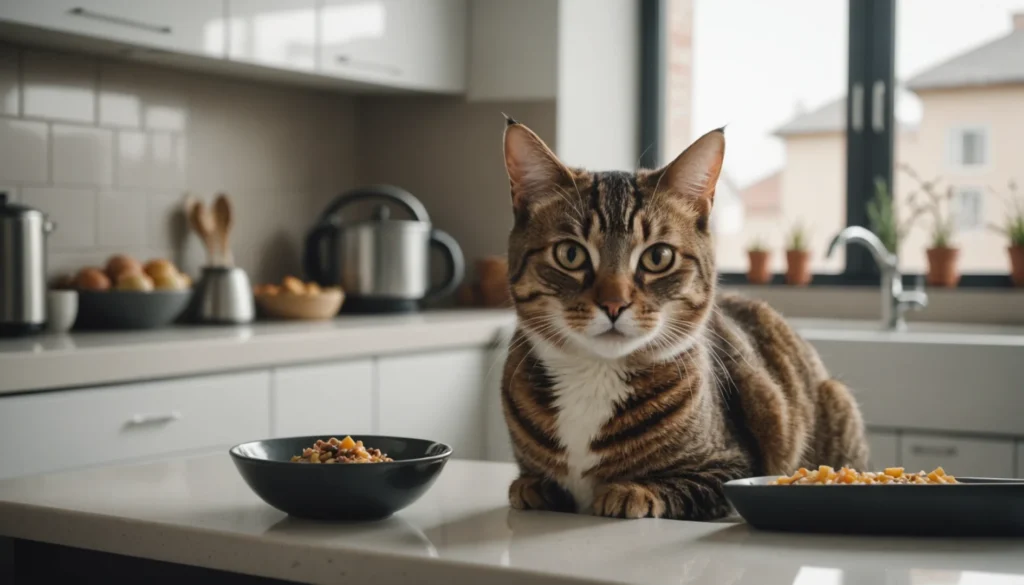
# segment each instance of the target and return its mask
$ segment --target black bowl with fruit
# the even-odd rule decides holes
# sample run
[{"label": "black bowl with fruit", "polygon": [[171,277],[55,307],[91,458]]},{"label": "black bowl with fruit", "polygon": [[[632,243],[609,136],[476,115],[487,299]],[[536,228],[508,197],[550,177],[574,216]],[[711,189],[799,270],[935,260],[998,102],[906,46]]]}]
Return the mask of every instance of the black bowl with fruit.
[{"label": "black bowl with fruit", "polygon": [[152,329],[167,326],[179,318],[187,308],[192,297],[191,281],[187,275],[181,273],[173,263],[164,259],[154,259],[143,265],[132,257],[124,255],[115,255],[110,258],[104,268],[88,267],[81,269],[67,285],[78,291],[78,315],[75,325],[75,329]]}]

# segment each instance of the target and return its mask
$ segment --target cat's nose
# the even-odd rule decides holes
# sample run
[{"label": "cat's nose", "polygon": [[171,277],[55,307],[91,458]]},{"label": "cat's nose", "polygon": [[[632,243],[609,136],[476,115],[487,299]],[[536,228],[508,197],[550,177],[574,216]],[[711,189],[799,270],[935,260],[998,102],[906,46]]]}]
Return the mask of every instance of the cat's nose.
[{"label": "cat's nose", "polygon": [[631,303],[624,299],[620,298],[601,300],[599,306],[608,316],[610,320],[614,323],[624,310],[629,307]]}]

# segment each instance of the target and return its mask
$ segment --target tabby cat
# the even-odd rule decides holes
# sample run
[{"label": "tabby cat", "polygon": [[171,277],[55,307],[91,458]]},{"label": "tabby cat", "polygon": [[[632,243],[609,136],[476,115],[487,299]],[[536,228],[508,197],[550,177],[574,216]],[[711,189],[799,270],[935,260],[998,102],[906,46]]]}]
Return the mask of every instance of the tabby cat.
[{"label": "tabby cat", "polygon": [[509,240],[510,285],[519,323],[509,350],[502,381],[503,408],[521,475],[510,485],[509,500],[513,508],[580,512],[612,517],[718,518],[729,512],[722,483],[735,478],[792,472],[801,465],[864,466],[867,457],[862,418],[849,390],[829,376],[815,351],[765,304],[730,295],[716,296],[716,274],[709,218],[724,154],[724,131],[708,132],[661,170],[628,172],[592,172],[565,166],[533,131],[510,118],[503,139],[515,220]]}]

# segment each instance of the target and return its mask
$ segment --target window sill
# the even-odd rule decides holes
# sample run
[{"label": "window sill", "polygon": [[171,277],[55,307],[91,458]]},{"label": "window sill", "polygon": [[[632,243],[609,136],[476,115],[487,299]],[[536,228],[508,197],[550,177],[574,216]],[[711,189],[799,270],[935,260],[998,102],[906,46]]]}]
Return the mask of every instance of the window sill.
[{"label": "window sill", "polygon": [[[718,290],[735,292],[764,301],[788,317],[801,318],[822,318],[876,320],[880,318],[880,289],[876,286],[826,286],[794,287],[778,285],[721,284]],[[927,292],[929,299],[928,307],[920,311],[911,311],[906,314],[907,321],[1024,325],[1024,289],[1002,288],[970,288],[944,289],[928,288]]]}]

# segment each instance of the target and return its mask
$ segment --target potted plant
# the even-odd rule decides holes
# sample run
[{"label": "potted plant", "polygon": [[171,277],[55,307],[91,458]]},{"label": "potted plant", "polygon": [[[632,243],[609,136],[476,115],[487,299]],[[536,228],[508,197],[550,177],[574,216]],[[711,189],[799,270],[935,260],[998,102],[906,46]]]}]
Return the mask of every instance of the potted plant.
[{"label": "potted plant", "polygon": [[1016,182],[1012,180],[1008,184],[1009,194],[1007,201],[1007,214],[1002,226],[993,225],[989,227],[1007,236],[1008,241],[1008,249],[1011,266],[1011,280],[1016,287],[1024,287],[1024,202],[1019,195]]},{"label": "potted plant", "polygon": [[798,222],[792,228],[787,238],[786,258],[787,262],[787,271],[785,277],[787,284],[795,286],[804,286],[811,282],[810,259],[810,253],[808,249],[808,233],[802,224]]},{"label": "potted plant", "polygon": [[769,253],[763,239],[757,238],[748,247],[749,269],[747,275],[748,281],[753,284],[768,284],[771,280],[772,276],[769,270]]},{"label": "potted plant", "polygon": [[[956,229],[953,215],[951,211],[951,203],[954,192],[951,186],[940,192],[939,187],[940,178],[925,182],[909,165],[901,165],[902,171],[917,183],[919,189],[908,196],[908,202],[911,206],[915,216],[925,213],[931,215],[932,221],[930,237],[931,245],[926,251],[929,266],[926,281],[928,285],[951,288],[956,286],[960,278],[958,267],[959,250],[953,243]],[[924,200],[917,204],[916,199],[919,193],[923,194]]]},{"label": "potted plant", "polygon": [[[913,213],[901,224],[898,220],[898,213],[884,178],[878,177],[875,180],[875,196],[867,203],[867,211],[870,229],[878,236],[890,253],[898,256],[899,246],[908,233],[914,222],[922,211],[917,208],[912,208]],[[913,194],[909,203],[913,204]]]}]

